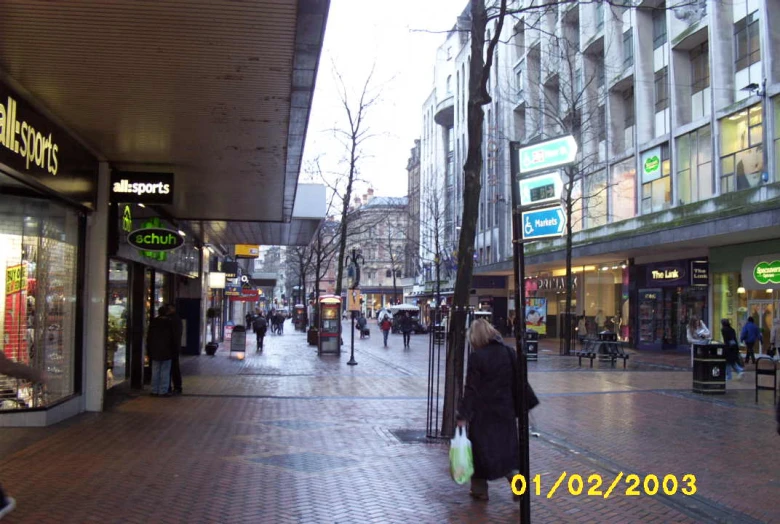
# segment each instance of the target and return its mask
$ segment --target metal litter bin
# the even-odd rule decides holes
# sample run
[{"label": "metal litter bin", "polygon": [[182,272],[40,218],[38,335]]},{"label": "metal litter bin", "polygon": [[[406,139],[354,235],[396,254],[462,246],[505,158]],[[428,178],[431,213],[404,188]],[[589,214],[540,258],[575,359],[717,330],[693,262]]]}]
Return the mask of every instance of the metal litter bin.
[{"label": "metal litter bin", "polygon": [[534,330],[526,330],[525,343],[525,353],[527,361],[538,361],[538,342],[539,334]]},{"label": "metal litter bin", "polygon": [[242,325],[237,325],[233,327],[231,340],[230,351],[231,353],[236,352],[246,353],[246,327]]},{"label": "metal litter bin", "polygon": [[725,394],[726,388],[726,361],[725,357],[726,349],[726,344],[693,344],[693,392],[704,394]]}]

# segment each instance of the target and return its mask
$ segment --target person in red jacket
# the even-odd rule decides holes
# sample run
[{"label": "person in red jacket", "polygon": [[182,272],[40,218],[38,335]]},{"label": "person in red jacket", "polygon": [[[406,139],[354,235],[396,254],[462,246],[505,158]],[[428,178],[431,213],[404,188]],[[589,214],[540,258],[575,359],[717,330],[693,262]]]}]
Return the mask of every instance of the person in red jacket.
[{"label": "person in red jacket", "polygon": [[384,343],[384,347],[387,347],[388,336],[392,328],[392,323],[388,317],[384,317],[380,324],[380,329],[382,330]]}]

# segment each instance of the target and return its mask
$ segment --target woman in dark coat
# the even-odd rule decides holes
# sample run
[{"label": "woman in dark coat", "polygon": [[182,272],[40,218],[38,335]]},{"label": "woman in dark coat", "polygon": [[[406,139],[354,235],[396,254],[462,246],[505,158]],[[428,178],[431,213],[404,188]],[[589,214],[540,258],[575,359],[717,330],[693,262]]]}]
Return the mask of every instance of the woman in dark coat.
[{"label": "woman in dark coat", "polygon": [[732,369],[737,372],[737,378],[741,380],[743,373],[743,368],[739,366],[739,352],[737,336],[735,331],[731,325],[729,319],[721,319],[721,333],[723,341],[726,346],[725,352],[726,364],[726,379],[730,380],[732,376]]},{"label": "woman in dark coat", "polygon": [[[474,350],[469,356],[465,389],[457,415],[459,427],[469,423],[468,437],[471,441],[474,464],[474,474],[471,480],[471,497],[480,500],[488,500],[488,488],[487,481],[505,477],[509,480],[519,471],[519,458],[514,379],[516,366],[516,351],[503,344],[499,333],[485,319],[473,321],[468,333],[469,341]],[[535,405],[535,397],[529,399],[529,406]]]}]

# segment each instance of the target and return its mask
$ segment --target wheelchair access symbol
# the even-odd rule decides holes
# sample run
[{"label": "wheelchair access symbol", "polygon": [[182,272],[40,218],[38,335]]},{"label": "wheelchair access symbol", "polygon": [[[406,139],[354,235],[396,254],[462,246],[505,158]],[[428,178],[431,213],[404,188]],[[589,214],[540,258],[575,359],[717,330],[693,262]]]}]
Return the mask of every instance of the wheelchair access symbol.
[{"label": "wheelchair access symbol", "polygon": [[522,213],[523,232],[523,239],[528,240],[533,240],[545,238],[558,237],[563,234],[566,223],[566,218],[561,205],[552,207],[528,211]]}]

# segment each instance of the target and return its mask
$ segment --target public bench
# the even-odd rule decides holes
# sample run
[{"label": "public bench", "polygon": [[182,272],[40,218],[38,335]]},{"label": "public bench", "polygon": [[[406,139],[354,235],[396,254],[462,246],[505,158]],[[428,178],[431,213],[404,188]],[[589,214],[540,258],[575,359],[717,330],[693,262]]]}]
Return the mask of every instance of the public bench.
[{"label": "public bench", "polygon": [[590,361],[590,367],[593,368],[593,362],[597,357],[611,363],[614,368],[618,359],[622,359],[624,369],[626,369],[626,363],[629,357],[618,341],[609,341],[594,339],[584,339],[582,347],[573,353],[578,359],[578,364],[581,368],[582,362],[582,358],[588,358]]}]

